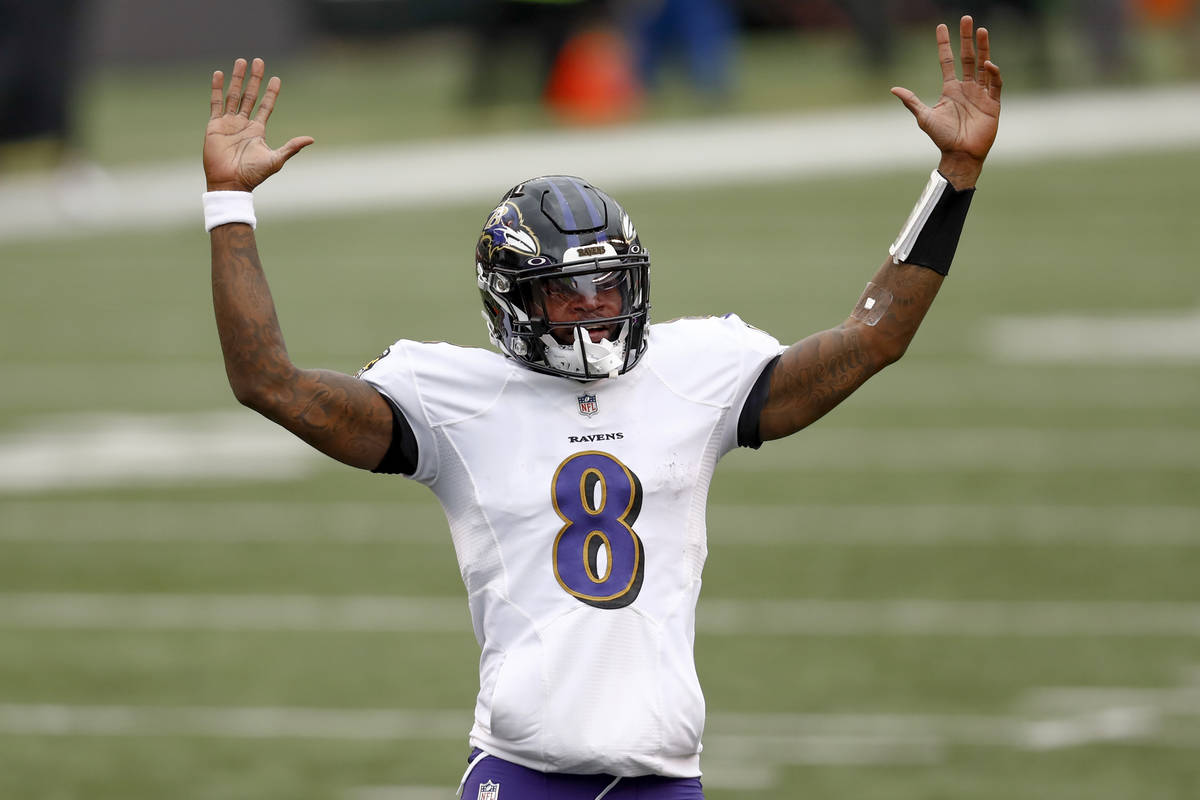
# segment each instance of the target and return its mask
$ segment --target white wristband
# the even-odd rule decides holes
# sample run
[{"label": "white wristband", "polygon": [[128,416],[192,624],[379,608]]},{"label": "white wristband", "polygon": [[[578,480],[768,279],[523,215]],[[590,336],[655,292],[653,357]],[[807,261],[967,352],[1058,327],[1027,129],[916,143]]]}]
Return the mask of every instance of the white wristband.
[{"label": "white wristband", "polygon": [[206,232],[218,226],[231,223],[245,223],[250,225],[252,229],[256,227],[256,218],[254,213],[252,193],[237,191],[215,191],[203,193],[203,203]]},{"label": "white wristband", "polygon": [[950,184],[937,170],[933,170],[926,186],[896,239],[888,250],[893,258],[893,263],[898,264],[908,258],[921,232],[938,202]]}]

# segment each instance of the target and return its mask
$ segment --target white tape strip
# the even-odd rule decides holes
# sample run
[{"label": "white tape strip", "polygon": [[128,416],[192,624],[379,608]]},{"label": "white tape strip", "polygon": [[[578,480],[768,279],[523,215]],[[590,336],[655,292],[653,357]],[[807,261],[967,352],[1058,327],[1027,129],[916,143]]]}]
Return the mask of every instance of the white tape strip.
[{"label": "white tape strip", "polygon": [[896,239],[889,248],[894,263],[899,264],[908,257],[931,213],[949,185],[948,181],[935,170],[931,174],[930,179]]}]

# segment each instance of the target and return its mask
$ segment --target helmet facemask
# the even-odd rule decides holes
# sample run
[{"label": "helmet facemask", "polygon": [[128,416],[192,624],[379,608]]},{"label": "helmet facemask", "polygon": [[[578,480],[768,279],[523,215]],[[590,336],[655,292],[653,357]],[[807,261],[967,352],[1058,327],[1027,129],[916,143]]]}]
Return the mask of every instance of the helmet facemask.
[{"label": "helmet facemask", "polygon": [[568,176],[550,176],[529,180],[510,191],[488,217],[476,249],[477,276],[490,338],[497,347],[532,370],[584,381],[615,376],[631,369],[645,352],[649,305],[649,259],[627,214],[612,198],[579,179]]},{"label": "helmet facemask", "polygon": [[644,258],[607,257],[559,266],[516,276],[497,270],[480,280],[486,306],[498,307],[502,327],[499,331],[485,311],[492,342],[534,370],[585,380],[614,377],[634,366],[643,351],[643,332],[648,316],[648,261]]},{"label": "helmet facemask", "polygon": [[597,264],[582,270],[560,270],[560,274],[529,280],[531,299],[549,329],[540,336],[547,365],[559,372],[587,379],[616,375],[625,370],[633,322],[640,314],[635,310],[644,306],[644,295],[642,270],[619,265],[613,270]]}]

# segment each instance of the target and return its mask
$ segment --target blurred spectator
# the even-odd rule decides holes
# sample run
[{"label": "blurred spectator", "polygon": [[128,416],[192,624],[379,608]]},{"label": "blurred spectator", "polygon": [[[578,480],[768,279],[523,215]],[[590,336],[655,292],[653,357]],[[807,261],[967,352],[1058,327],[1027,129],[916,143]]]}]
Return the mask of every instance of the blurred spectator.
[{"label": "blurred spectator", "polygon": [[1196,0],[1139,0],[1140,17],[1152,25],[1175,31],[1183,53],[1183,68],[1186,73],[1193,76],[1200,75],[1200,2]]},{"label": "blurred spectator", "polygon": [[851,20],[859,37],[862,46],[865,63],[872,68],[891,66],[894,56],[895,0],[839,0],[838,4]]},{"label": "blurred spectator", "polygon": [[[1054,83],[1054,74],[1049,46],[1048,17],[1055,0],[938,0],[938,9],[941,19],[956,19],[965,14],[972,15],[977,25],[997,30],[1002,29],[1022,32],[1024,36],[1013,36],[1014,44],[1024,45],[1024,59],[1030,66],[1030,78],[1047,85]],[[1111,2],[1121,3],[1125,0],[1098,0],[1094,5],[1102,5]],[[1087,0],[1084,5],[1091,4],[1091,0]]]},{"label": "blurred spectator", "polygon": [[72,113],[72,103],[79,62],[80,19],[83,6],[81,0],[0,0],[0,146],[35,140],[45,141],[55,162],[62,163],[78,149],[77,133]]},{"label": "blurred spectator", "polygon": [[[527,100],[539,96],[545,91],[560,51],[573,33],[604,17],[606,5],[602,0],[483,0],[471,18],[473,45],[472,63],[467,96],[468,103],[475,107],[486,107],[507,100]],[[531,55],[534,59],[533,74],[530,78],[524,59]],[[511,71],[514,64],[521,65],[518,73]]]},{"label": "blurred spectator", "polygon": [[709,98],[724,99],[732,89],[730,71],[734,44],[735,18],[728,0],[632,0],[622,5],[626,28],[630,31],[638,77],[645,87],[654,88],[665,60],[677,55],[682,56],[693,85]]},{"label": "blurred spectator", "polygon": [[1091,47],[1093,60],[1102,79],[1109,80],[1127,76],[1130,68],[1130,52],[1128,31],[1131,18],[1131,7],[1128,0],[1080,0],[1078,11],[1082,17],[1082,23]]}]

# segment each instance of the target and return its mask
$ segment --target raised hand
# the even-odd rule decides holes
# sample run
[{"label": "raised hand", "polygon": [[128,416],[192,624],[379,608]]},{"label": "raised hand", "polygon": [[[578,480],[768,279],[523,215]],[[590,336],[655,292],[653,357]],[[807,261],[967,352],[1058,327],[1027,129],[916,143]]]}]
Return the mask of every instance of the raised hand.
[{"label": "raised hand", "polygon": [[919,126],[943,153],[943,164],[951,163],[972,185],[995,139],[998,126],[1002,80],[999,68],[989,60],[990,50],[987,28],[981,28],[973,32],[973,19],[965,15],[960,22],[962,79],[957,77],[948,28],[943,24],[937,26],[936,35],[943,80],[941,96],[936,105],[928,107],[910,90],[898,86],[891,90],[915,116]]},{"label": "raised hand", "polygon": [[274,108],[281,85],[279,77],[270,78],[256,114],[251,118],[266,67],[261,59],[255,58],[251,64],[249,81],[243,86],[247,65],[245,59],[238,59],[234,66],[228,94],[224,96],[224,74],[220,71],[214,72],[211,85],[210,116],[206,131],[203,152],[203,162],[209,191],[250,191],[280,169],[286,161],[315,140],[306,136],[293,138],[274,151],[265,142],[265,126]]}]

